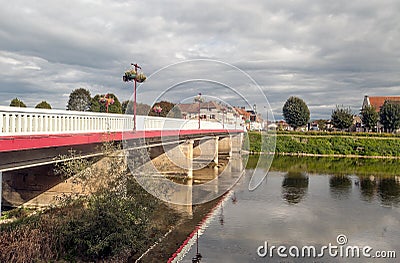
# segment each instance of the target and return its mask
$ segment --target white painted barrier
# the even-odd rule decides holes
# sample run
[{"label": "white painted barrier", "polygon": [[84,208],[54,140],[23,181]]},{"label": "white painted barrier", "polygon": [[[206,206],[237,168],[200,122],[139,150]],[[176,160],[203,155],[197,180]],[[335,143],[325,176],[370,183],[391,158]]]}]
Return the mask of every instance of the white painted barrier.
[{"label": "white painted barrier", "polygon": [[[102,132],[115,132],[128,131],[133,129],[133,115],[104,113],[54,110],[0,106],[0,136],[28,135],[49,134],[83,133]],[[137,130],[189,130],[198,129],[198,120],[189,120],[169,118],[144,116],[137,116]],[[226,129],[240,129],[240,124],[226,124],[223,126],[220,122],[201,121],[201,130]]]}]

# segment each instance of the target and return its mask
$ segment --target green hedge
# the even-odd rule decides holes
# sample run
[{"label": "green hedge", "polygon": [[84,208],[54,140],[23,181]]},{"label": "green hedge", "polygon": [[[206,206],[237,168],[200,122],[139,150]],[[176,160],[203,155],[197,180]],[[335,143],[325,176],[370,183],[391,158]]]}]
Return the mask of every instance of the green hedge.
[{"label": "green hedge", "polygon": [[[366,138],[343,136],[326,136],[322,137],[318,136],[302,135],[295,134],[292,136],[277,134],[276,139],[276,153],[296,153],[319,154],[323,154],[330,155],[334,154],[349,155],[374,156],[400,156],[400,139],[389,137],[386,139],[382,137],[376,138],[364,137]],[[264,136],[260,133],[252,132],[249,133],[250,147],[250,151],[255,152],[261,152],[261,149],[265,149],[265,147],[261,147],[261,141],[268,143],[271,137]]]},{"label": "green hedge", "polygon": [[297,131],[276,131],[277,135],[299,135],[304,136],[306,135],[311,136],[315,135],[322,136],[342,136],[363,137],[399,137],[400,139],[400,133],[395,134],[391,133],[381,133],[353,132],[344,132],[338,131],[334,132],[320,131],[309,131],[305,132]]}]

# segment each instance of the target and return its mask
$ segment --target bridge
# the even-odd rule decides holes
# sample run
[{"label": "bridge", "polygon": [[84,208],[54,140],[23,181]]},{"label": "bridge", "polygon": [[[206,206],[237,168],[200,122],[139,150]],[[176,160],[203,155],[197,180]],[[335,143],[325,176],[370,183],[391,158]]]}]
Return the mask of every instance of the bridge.
[{"label": "bridge", "polygon": [[226,123],[202,121],[194,120],[144,116],[136,116],[136,128],[134,132],[134,116],[132,115],[85,112],[10,107],[0,106],[0,198],[2,194],[2,177],[4,173],[50,164],[56,162],[55,158],[61,154],[66,154],[70,149],[74,149],[81,153],[80,158],[96,156],[100,154],[98,146],[106,141],[127,142],[138,140],[146,140],[146,147],[159,146],[168,143],[198,140],[205,138],[216,138],[217,149],[219,140],[242,133],[243,129],[239,122],[233,123]]}]

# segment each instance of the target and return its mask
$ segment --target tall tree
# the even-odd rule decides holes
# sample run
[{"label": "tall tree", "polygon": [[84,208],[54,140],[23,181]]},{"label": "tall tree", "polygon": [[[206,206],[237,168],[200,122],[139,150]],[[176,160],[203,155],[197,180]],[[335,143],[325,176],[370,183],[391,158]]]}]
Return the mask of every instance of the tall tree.
[{"label": "tall tree", "polygon": [[[90,111],[95,112],[106,112],[106,106],[105,104],[100,102],[100,99],[105,96],[105,94],[99,95],[101,94],[98,94],[91,99],[90,107]],[[114,103],[109,105],[108,110],[109,113],[114,113],[121,114],[122,112],[122,106],[120,102],[116,96],[112,93],[108,93],[108,97],[114,99]]]},{"label": "tall tree", "polygon": [[379,117],[379,115],[376,109],[373,105],[367,105],[369,106],[365,106],[361,111],[361,118],[364,125],[364,126],[367,130],[368,131],[374,128],[377,124]]},{"label": "tall tree", "polygon": [[283,115],[286,122],[292,127],[296,130],[299,127],[306,125],[310,119],[310,112],[307,105],[306,104],[303,100],[297,97],[291,96],[285,103],[283,107]]},{"label": "tall tree", "polygon": [[321,119],[316,121],[318,126],[318,128],[321,132],[322,131],[326,130],[327,126],[327,120]]},{"label": "tall tree", "polygon": [[10,106],[15,107],[26,107],[26,106],[23,101],[17,98],[15,98],[11,100],[10,105]]},{"label": "tall tree", "polygon": [[389,101],[385,101],[383,105],[381,106],[379,114],[380,116],[380,122],[384,127],[384,129],[388,132],[393,132],[398,129],[400,128],[400,104],[391,102]]},{"label": "tall tree", "polygon": [[51,105],[45,101],[43,101],[39,103],[35,106],[35,108],[48,109],[52,109]]},{"label": "tall tree", "polygon": [[[137,103],[136,108],[137,115],[148,115],[151,109],[151,106],[147,104],[141,103]],[[125,114],[133,114],[133,102],[128,100],[126,100],[122,102],[122,113]]]},{"label": "tall tree", "polygon": [[350,108],[347,108],[336,106],[336,109],[333,110],[331,115],[332,125],[336,128],[341,130],[348,129],[349,129],[353,122],[353,114]]},{"label": "tall tree", "polygon": [[67,106],[67,110],[84,111],[85,111],[89,110],[90,106],[91,99],[91,95],[89,91],[85,89],[81,88],[73,90],[70,94],[69,99]]}]

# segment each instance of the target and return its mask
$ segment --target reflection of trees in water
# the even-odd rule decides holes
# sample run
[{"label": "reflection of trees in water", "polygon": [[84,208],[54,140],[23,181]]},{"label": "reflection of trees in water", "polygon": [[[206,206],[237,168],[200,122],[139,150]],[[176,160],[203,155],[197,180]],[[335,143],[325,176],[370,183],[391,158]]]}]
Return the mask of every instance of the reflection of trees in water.
[{"label": "reflection of trees in water", "polygon": [[296,204],[303,200],[306,195],[309,182],[309,180],[308,176],[303,173],[299,172],[288,172],[284,177],[282,184],[282,195],[283,199],[287,201],[290,204]]},{"label": "reflection of trees in water", "polygon": [[333,198],[338,199],[347,198],[349,195],[351,191],[352,181],[347,177],[349,176],[342,176],[338,175],[340,176],[332,176],[329,181],[331,194]]},{"label": "reflection of trees in water", "polygon": [[400,186],[399,182],[397,182],[395,178],[385,178],[380,180],[378,187],[378,191],[380,199],[383,205],[392,206],[398,206],[400,203]]},{"label": "reflection of trees in water", "polygon": [[376,190],[377,184],[373,176],[369,176],[371,177],[361,177],[359,178],[360,182],[360,188],[362,199],[366,201],[370,202],[373,200],[376,193]]}]

